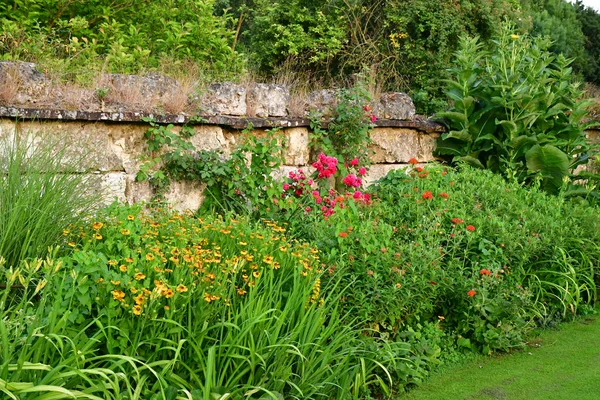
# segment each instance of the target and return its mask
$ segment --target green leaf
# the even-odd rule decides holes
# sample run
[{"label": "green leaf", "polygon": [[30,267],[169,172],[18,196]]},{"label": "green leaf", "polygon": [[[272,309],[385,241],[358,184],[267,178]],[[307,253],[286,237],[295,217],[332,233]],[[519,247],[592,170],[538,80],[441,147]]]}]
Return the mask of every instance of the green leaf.
[{"label": "green leaf", "polygon": [[484,165],[476,158],[470,155],[466,155],[468,156],[457,157],[456,160],[462,161],[474,167],[480,168],[481,169],[485,169]]},{"label": "green leaf", "polygon": [[557,192],[561,185],[563,178],[569,174],[569,161],[567,155],[562,151],[556,147],[551,145],[539,146],[541,145],[535,145],[525,154],[527,167],[532,172],[539,173],[543,176],[542,187],[546,190],[553,193]]}]

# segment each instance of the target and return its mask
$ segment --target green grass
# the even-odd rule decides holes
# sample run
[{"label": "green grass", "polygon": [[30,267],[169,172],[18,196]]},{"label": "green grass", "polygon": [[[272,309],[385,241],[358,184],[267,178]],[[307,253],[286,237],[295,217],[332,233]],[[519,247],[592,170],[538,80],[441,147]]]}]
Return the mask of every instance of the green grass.
[{"label": "green grass", "polygon": [[544,331],[540,336],[531,341],[529,346],[526,350],[509,355],[488,358],[480,357],[465,363],[447,368],[432,378],[421,387],[399,398],[403,400],[469,399],[474,400],[499,399],[504,400],[543,400],[562,399],[595,400],[600,398],[600,326],[600,317],[596,317],[562,325],[559,330]]}]

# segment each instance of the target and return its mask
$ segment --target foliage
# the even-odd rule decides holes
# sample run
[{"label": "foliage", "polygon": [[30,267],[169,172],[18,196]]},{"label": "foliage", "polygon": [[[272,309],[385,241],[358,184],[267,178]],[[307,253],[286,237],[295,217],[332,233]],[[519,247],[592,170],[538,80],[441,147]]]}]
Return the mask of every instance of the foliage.
[{"label": "foliage", "polygon": [[[113,206],[96,219],[73,228],[70,239],[73,252],[56,261],[55,256],[13,269],[0,268],[8,278],[8,288],[0,289],[1,317],[11,325],[0,328],[3,359],[0,365],[0,390],[13,396],[33,392],[87,393],[88,398],[119,398],[140,399],[240,397],[255,398],[305,397],[356,398],[371,386],[389,390],[390,384],[384,365],[412,364],[403,358],[408,346],[403,344],[380,346],[360,338],[351,325],[342,324],[336,305],[340,291],[325,292],[320,286],[318,250],[284,237],[285,229],[271,222],[256,224],[240,218],[201,218],[159,210],[146,215],[139,207]],[[19,292],[12,284],[23,281],[24,290]]]},{"label": "foliage", "polygon": [[576,2],[577,17],[581,25],[582,32],[585,37],[585,66],[581,71],[587,81],[600,84],[600,14],[590,7],[586,7],[579,1]]},{"label": "foliage", "polygon": [[7,266],[17,267],[24,260],[37,257],[44,257],[49,246],[53,246],[62,242],[64,227],[86,217],[100,197],[95,195],[91,181],[79,172],[86,153],[84,149],[77,149],[47,134],[20,134],[15,131],[1,138],[0,143],[0,259],[4,259]]},{"label": "foliage", "polygon": [[532,0],[530,5],[531,9],[532,27],[530,34],[534,36],[546,37],[551,40],[551,44],[548,49],[555,55],[563,54],[567,58],[573,59],[573,66],[576,71],[585,73],[587,67],[587,63],[584,54],[585,50],[584,46],[586,39],[582,31],[582,25],[576,11],[576,7],[569,2],[562,0]]},{"label": "foliage", "polygon": [[369,163],[369,156],[368,147],[371,142],[369,135],[373,127],[376,117],[372,112],[371,99],[362,74],[351,89],[338,89],[336,95],[336,105],[332,116],[328,120],[326,130],[322,126],[322,116],[317,114],[311,117],[311,147],[338,158],[343,162],[347,162],[356,157],[363,163]]},{"label": "foliage", "polygon": [[533,176],[541,176],[542,187],[549,192],[557,192],[566,176],[578,166],[587,162],[591,148],[586,139],[582,122],[587,102],[579,100],[582,94],[577,83],[573,83],[572,71],[566,58],[562,56],[554,57],[547,50],[549,44],[541,39],[511,34],[511,27],[507,26],[492,48],[484,49],[484,45],[476,38],[470,39],[463,36],[455,67],[450,69],[453,78],[448,80],[446,93],[453,103],[449,111],[436,114],[438,118],[443,118],[450,131],[443,134],[436,149],[439,154],[452,156],[454,161],[462,160],[481,168],[489,168],[519,182],[530,182]]},{"label": "foliage", "polygon": [[150,2],[140,8],[137,1],[125,0],[116,5],[99,0],[87,1],[37,0],[19,0],[4,3],[0,8],[0,53],[3,59],[30,61],[42,61],[61,64],[68,72],[83,68],[125,73],[133,73],[158,66],[162,57],[177,61],[192,60],[203,63],[218,73],[240,70],[242,58],[231,49],[232,31],[225,27],[230,16],[215,17],[212,12],[214,0],[172,0],[164,2]]},{"label": "foliage", "polygon": [[[282,163],[281,145],[285,142],[282,137],[277,135],[277,128],[270,131],[263,137],[255,136],[251,125],[242,132],[242,143],[228,157],[219,150],[197,150],[189,140],[196,133],[191,125],[185,125],[176,133],[173,125],[162,126],[148,120],[151,126],[145,134],[147,148],[150,153],[140,168],[137,179],[141,181],[148,181],[152,186],[157,198],[162,199],[169,190],[171,180],[204,182],[206,199],[202,205],[202,210],[223,213],[231,211],[244,214],[254,214],[267,211],[278,189],[272,174]],[[200,121],[196,119],[192,123]]]}]

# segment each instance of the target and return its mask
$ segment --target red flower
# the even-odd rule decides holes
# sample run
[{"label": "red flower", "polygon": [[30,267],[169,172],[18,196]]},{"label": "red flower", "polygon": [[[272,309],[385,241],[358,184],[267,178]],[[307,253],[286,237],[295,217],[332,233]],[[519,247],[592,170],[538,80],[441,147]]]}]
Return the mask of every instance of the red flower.
[{"label": "red flower", "polygon": [[471,297],[474,297],[476,295],[476,291],[472,289],[471,290],[467,292],[467,295]]},{"label": "red flower", "polygon": [[449,195],[445,192],[443,192],[439,194],[440,197],[448,199],[446,198],[449,198]]},{"label": "red flower", "polygon": [[350,165],[355,166],[357,166],[359,162],[358,158],[355,158],[350,161]]},{"label": "red flower", "polygon": [[376,120],[377,118],[375,115],[371,115],[370,119],[373,124]]},{"label": "red flower", "polygon": [[421,167],[417,167],[414,169],[418,172],[422,172],[423,170],[423,168]]},{"label": "red flower", "polygon": [[468,225],[466,228],[467,230],[472,232],[475,231],[476,228],[472,225]]},{"label": "red flower", "polygon": [[410,164],[414,165],[418,163],[418,162],[416,158],[411,158],[409,161]]},{"label": "red flower", "polygon": [[361,167],[358,172],[358,173],[360,176],[364,176],[365,175],[367,171],[365,167]]},{"label": "red flower", "polygon": [[344,232],[340,232],[339,235],[339,236],[343,238],[348,236],[348,233]]},{"label": "red flower", "polygon": [[485,275],[489,276],[491,275],[491,271],[487,269],[481,269],[480,271],[480,275]]},{"label": "red flower", "polygon": [[426,200],[427,199],[432,199],[433,197],[432,192],[428,191],[426,191],[422,194],[422,198]]},{"label": "red flower", "polygon": [[455,224],[460,224],[464,222],[465,221],[459,218],[452,218],[451,222]]}]

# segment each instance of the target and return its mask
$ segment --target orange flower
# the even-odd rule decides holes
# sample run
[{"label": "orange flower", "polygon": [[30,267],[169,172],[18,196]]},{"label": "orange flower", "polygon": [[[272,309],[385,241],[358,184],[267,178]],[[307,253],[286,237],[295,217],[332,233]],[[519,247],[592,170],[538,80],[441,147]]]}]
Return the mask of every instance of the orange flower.
[{"label": "orange flower", "polygon": [[416,158],[411,158],[409,161],[410,164],[415,165],[419,162],[418,161]]},{"label": "orange flower", "polygon": [[480,275],[485,275],[489,276],[491,275],[491,271],[487,269],[481,269],[480,271]]},{"label": "orange flower", "polygon": [[343,238],[348,236],[348,233],[344,232],[340,232],[339,235],[339,236]]},{"label": "orange flower", "polygon": [[476,230],[476,228],[472,225],[468,225],[466,228],[467,230],[472,232]]},{"label": "orange flower", "polygon": [[472,289],[471,290],[467,292],[467,295],[471,297],[475,296],[476,295],[476,291]]},{"label": "orange flower", "polygon": [[434,198],[433,197],[432,192],[428,191],[425,191],[422,195],[422,198],[425,200]]},{"label": "orange flower", "polygon": [[92,225],[92,229],[97,231],[98,230],[99,230],[105,225],[101,222],[96,222]]}]

